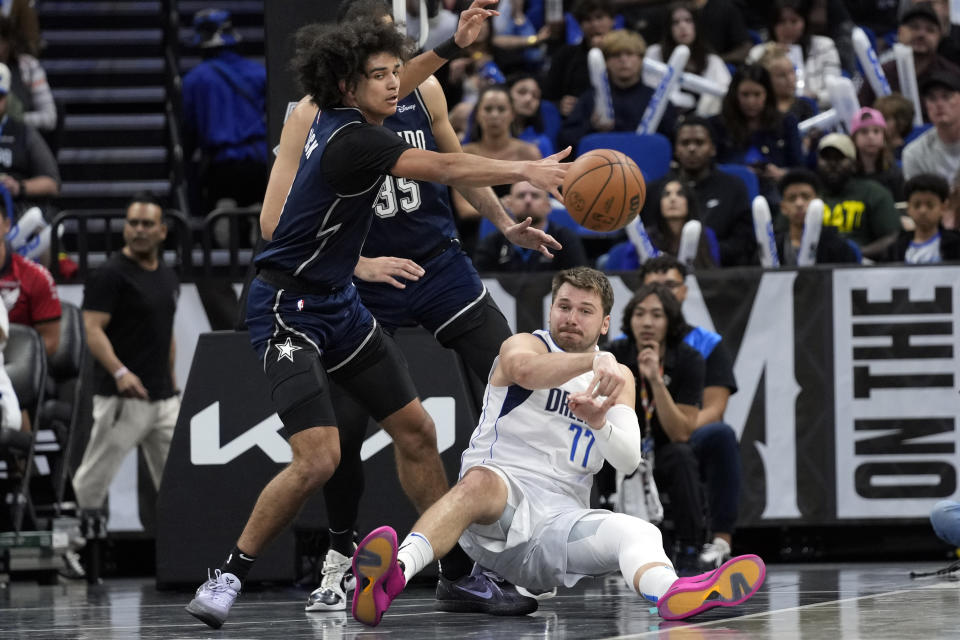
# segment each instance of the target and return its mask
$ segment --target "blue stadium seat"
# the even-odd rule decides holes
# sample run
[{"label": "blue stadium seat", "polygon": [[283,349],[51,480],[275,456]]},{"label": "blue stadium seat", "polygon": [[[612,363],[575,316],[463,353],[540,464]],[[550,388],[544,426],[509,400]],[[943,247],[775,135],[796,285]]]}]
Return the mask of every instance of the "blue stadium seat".
[{"label": "blue stadium seat", "polygon": [[747,165],[733,164],[720,164],[716,167],[721,171],[735,176],[741,178],[745,184],[747,189],[749,201],[752,203],[753,199],[759,194],[759,182],[755,173]]},{"label": "blue stadium seat", "polygon": [[607,132],[588,134],[581,139],[577,147],[578,156],[590,150],[608,148],[620,151],[633,159],[641,170],[647,183],[660,178],[668,172],[672,155],[672,147],[670,141],[664,136],[658,133],[639,135],[632,132]]}]

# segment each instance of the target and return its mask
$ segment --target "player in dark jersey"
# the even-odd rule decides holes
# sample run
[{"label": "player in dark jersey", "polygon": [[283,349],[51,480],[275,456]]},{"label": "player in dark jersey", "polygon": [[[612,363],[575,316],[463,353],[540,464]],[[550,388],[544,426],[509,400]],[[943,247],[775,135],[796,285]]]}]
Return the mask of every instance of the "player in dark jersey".
[{"label": "player in dark jersey", "polygon": [[[260,223],[268,244],[255,260],[259,272],[249,292],[247,321],[253,346],[263,360],[271,391],[293,453],[293,461],[264,488],[237,543],[216,575],[202,585],[186,609],[213,628],[223,624],[256,555],[291,521],[309,495],[327,481],[340,461],[339,438],[329,392],[328,374],[356,398],[393,438],[400,484],[419,510],[424,510],[446,491],[447,483],[437,450],[435,428],[419,401],[397,348],[362,304],[351,278],[373,215],[373,205],[386,175],[470,187],[527,180],[559,196],[558,190],[568,167],[560,163],[570,149],[537,162],[501,162],[464,154],[443,154],[414,148],[380,124],[396,111],[404,39],[392,26],[355,23],[305,28],[299,33],[295,64],[302,84],[322,111],[311,127],[294,180],[276,225]],[[494,12],[472,6],[477,25]]]}]

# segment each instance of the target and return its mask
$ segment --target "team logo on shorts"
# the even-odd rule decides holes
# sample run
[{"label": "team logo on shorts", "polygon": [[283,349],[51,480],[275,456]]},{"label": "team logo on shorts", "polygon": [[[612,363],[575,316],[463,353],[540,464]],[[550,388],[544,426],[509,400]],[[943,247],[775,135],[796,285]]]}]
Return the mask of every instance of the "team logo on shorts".
[{"label": "team logo on shorts", "polygon": [[277,362],[284,358],[289,359],[291,363],[294,361],[293,354],[296,350],[302,349],[302,347],[292,344],[290,337],[287,337],[284,343],[278,343],[274,345],[279,351]]},{"label": "team logo on shorts", "polygon": [[304,301],[303,299],[299,299],[297,303],[297,307],[298,311],[302,311],[304,307]]}]

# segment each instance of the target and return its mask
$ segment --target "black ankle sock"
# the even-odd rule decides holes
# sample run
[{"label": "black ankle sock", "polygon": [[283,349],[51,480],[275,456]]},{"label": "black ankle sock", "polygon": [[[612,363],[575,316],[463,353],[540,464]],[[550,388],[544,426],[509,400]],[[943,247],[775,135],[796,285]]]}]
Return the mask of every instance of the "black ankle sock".
[{"label": "black ankle sock", "polygon": [[440,573],[447,579],[453,581],[469,574],[472,570],[474,563],[458,543],[440,560]]},{"label": "black ankle sock", "polygon": [[352,557],[354,550],[354,532],[352,528],[348,528],[343,531],[338,532],[331,529],[328,530],[330,543],[329,548],[349,558]]},{"label": "black ankle sock", "polygon": [[242,583],[244,582],[257,557],[242,553],[239,548],[235,546],[221,567],[221,572],[226,573],[231,573],[237,577]]}]

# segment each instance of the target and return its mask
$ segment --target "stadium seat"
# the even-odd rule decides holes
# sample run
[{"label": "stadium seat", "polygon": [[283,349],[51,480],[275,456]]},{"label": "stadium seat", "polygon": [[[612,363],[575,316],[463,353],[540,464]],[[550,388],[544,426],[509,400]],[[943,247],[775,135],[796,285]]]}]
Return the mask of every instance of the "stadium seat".
[{"label": "stadium seat", "polygon": [[608,148],[617,150],[632,158],[641,170],[645,179],[648,183],[660,178],[669,171],[672,154],[672,147],[670,141],[664,136],[658,133],[639,135],[632,132],[607,132],[588,134],[581,139],[577,147],[577,156],[594,149]]}]

